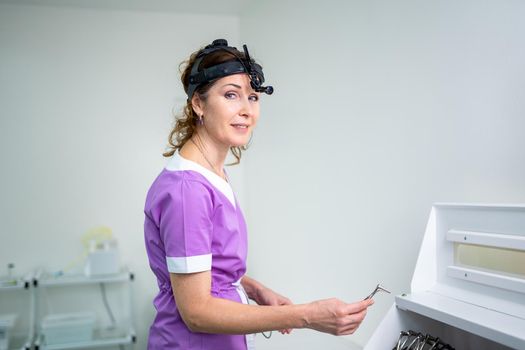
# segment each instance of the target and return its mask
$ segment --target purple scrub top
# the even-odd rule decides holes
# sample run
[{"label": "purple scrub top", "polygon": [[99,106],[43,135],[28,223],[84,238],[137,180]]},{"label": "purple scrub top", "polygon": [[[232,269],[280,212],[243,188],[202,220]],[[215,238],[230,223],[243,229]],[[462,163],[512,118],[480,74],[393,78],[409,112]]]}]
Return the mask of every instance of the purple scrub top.
[{"label": "purple scrub top", "polygon": [[239,282],[246,271],[247,243],[247,232],[245,220],[236,200],[231,186],[219,176],[196,163],[186,159],[176,153],[157,177],[148,192],[145,205],[145,243],[151,269],[156,276],[159,290],[154,302],[157,313],[149,332],[148,349],[193,350],[248,350],[253,349],[253,335],[234,335],[195,333],[189,330],[180,316],[173,294],[169,277],[169,273],[192,273],[211,270],[211,294],[215,297],[227,299],[241,303],[248,303],[246,296]]}]

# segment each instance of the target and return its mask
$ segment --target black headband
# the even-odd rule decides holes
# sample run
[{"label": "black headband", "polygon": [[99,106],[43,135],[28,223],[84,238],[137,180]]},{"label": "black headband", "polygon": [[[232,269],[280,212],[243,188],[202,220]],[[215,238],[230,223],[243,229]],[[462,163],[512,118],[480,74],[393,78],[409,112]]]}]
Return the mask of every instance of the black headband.
[{"label": "black headband", "polygon": [[[250,84],[253,89],[258,92],[263,92],[267,94],[273,94],[273,86],[261,86],[264,82],[264,75],[261,66],[253,61],[250,57],[248,51],[247,46],[243,44],[245,58],[240,58],[235,47],[230,47],[225,39],[217,39],[207,46],[198,55],[191,69],[187,91],[188,99],[190,101],[194,93],[197,88],[202,85],[223,77],[234,74],[245,73],[249,75],[250,79]],[[223,50],[231,53],[236,58],[229,61],[223,62],[199,71],[199,66],[203,59],[209,54],[219,50]]]}]

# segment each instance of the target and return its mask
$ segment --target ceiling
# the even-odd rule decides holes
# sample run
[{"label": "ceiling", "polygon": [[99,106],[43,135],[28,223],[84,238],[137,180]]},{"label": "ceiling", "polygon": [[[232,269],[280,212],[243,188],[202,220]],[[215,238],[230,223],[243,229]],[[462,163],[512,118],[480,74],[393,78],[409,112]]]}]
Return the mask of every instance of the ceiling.
[{"label": "ceiling", "polygon": [[5,4],[51,6],[60,6],[86,8],[94,8],[116,10],[149,11],[166,11],[207,14],[240,15],[244,6],[252,0],[156,0],[0,0],[0,4]]}]

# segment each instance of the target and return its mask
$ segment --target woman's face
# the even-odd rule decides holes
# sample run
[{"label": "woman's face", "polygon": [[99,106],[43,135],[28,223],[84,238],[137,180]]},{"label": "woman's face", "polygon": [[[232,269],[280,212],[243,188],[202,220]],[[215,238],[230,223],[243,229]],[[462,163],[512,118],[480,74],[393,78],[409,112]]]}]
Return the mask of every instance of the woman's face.
[{"label": "woman's face", "polygon": [[220,147],[242,146],[248,143],[259,117],[260,109],[259,102],[260,94],[254,91],[250,85],[250,80],[247,74],[234,74],[220,79],[215,82],[208,92],[206,100],[199,99],[199,96],[194,96],[193,104],[195,112],[199,115],[203,116],[204,122],[205,134],[211,138],[214,144]]}]

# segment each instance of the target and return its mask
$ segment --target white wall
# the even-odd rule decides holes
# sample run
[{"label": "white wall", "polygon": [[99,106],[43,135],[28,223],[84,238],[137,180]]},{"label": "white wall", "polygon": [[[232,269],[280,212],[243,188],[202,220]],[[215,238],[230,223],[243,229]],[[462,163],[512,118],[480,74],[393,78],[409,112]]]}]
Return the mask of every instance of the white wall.
[{"label": "white wall", "polygon": [[[82,253],[80,237],[93,226],[104,225],[111,227],[118,241],[123,262],[136,271],[135,311],[139,342],[138,349],[144,349],[148,329],[154,314],[152,300],[156,292],[156,283],[147,263],[143,240],[143,205],[147,189],[165,162],[162,155],[173,119],[171,113],[173,107],[181,108],[184,99],[177,66],[189,53],[219,36],[225,36],[235,44],[239,36],[239,19],[235,16],[192,15],[179,13],[136,12],[11,5],[1,4],[0,9],[0,150],[2,163],[0,208],[2,223],[0,234],[0,276],[8,262],[14,262],[18,273],[25,273],[40,267],[53,271],[64,268]],[[232,171],[242,201],[241,168]]]},{"label": "white wall", "polygon": [[[101,223],[113,227],[124,260],[137,274],[135,297],[140,349],[144,347],[147,328],[153,316],[151,301],[155,293],[155,281],[146,264],[142,228],[142,208],[146,190],[164,163],[161,154],[172,119],[170,109],[183,101],[176,68],[189,52],[221,35],[236,43],[247,42],[253,55],[262,61],[268,81],[276,87],[275,95],[263,98],[262,117],[251,149],[234,172],[236,187],[246,212],[250,231],[249,273],[297,302],[334,296],[351,301],[363,298],[380,280],[396,294],[407,291],[431,202],[442,201],[525,202],[525,119],[524,23],[525,5],[522,1],[338,1],[308,2],[267,0],[249,2],[241,17],[22,6],[0,5],[0,149],[2,162],[0,210],[3,224],[0,233],[0,267],[14,260],[20,273],[42,266],[54,271],[63,267],[81,254],[80,237],[88,229]],[[294,331],[290,336],[257,337],[259,349],[346,349],[364,345],[394,298],[379,295],[365,322],[355,336],[339,338],[307,331]]]},{"label": "white wall", "polygon": [[[241,15],[241,41],[249,43],[254,55],[262,61],[268,82],[276,87],[274,95],[264,98],[264,110],[245,168],[250,246],[250,274],[298,302],[334,296],[350,301],[361,299],[380,281],[395,293],[407,292],[431,204],[438,201],[525,203],[525,69],[525,3],[521,1],[340,1],[330,0],[320,2],[275,1],[253,2]],[[342,339],[304,331],[287,336],[276,334],[270,341],[258,336],[259,349],[348,349],[353,344],[364,345],[393,300],[393,296],[379,295],[365,322],[355,335]]]}]

